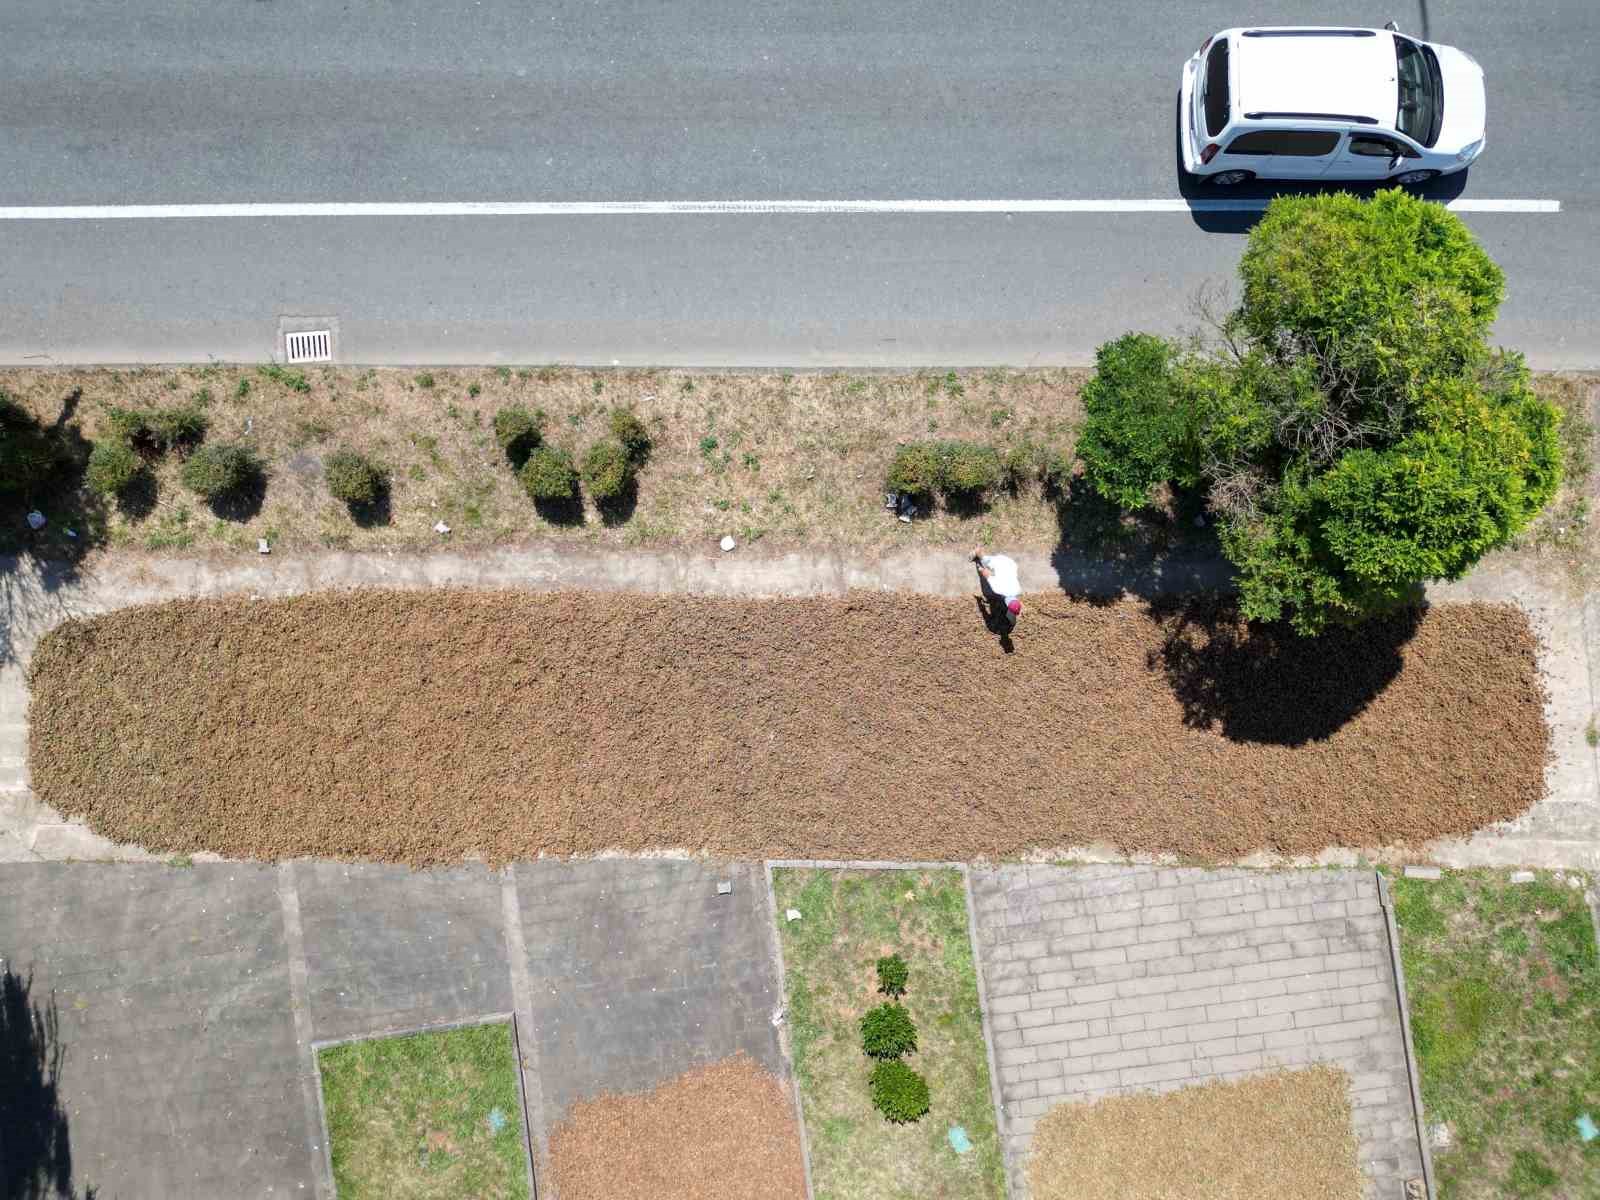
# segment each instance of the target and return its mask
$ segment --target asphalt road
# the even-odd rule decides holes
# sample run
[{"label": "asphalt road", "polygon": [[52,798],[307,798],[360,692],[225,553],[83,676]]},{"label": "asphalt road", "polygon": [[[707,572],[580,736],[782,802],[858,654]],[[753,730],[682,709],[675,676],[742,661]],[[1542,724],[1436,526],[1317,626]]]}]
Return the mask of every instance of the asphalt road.
[{"label": "asphalt road", "polygon": [[[1084,0],[1027,0],[987,8],[940,0],[750,5],[483,1],[451,5],[404,0],[336,5],[297,0],[8,0],[0,24],[0,206],[237,202],[1177,198],[1172,109],[1180,63],[1210,31],[1245,22],[1380,24],[1391,15],[1407,30],[1467,48],[1489,71],[1489,150],[1448,195],[1559,200],[1560,214],[1473,214],[1467,218],[1509,274],[1499,336],[1545,366],[1600,366],[1600,170],[1583,145],[1600,120],[1600,9],[1588,0],[1543,0],[1535,12],[1491,3],[1371,5],[1143,3],[1134,14]],[[265,359],[285,316],[325,317],[338,326],[340,359],[365,362],[544,361],[713,364],[1011,364],[1086,361],[1098,342],[1132,327],[1171,331],[1188,324],[1195,289],[1231,279],[1247,220],[1181,213],[222,218],[161,221],[0,221],[0,361]]]}]

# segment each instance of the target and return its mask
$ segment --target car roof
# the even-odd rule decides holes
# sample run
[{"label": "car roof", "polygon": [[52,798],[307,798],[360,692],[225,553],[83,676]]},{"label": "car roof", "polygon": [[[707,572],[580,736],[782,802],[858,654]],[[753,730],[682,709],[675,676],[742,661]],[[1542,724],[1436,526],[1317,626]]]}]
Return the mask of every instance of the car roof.
[{"label": "car roof", "polygon": [[1237,97],[1234,111],[1253,121],[1251,114],[1272,114],[1259,119],[1277,120],[1289,115],[1325,114],[1336,119],[1365,118],[1362,122],[1390,128],[1397,117],[1398,96],[1395,43],[1389,31],[1340,27],[1277,27],[1231,30]]}]

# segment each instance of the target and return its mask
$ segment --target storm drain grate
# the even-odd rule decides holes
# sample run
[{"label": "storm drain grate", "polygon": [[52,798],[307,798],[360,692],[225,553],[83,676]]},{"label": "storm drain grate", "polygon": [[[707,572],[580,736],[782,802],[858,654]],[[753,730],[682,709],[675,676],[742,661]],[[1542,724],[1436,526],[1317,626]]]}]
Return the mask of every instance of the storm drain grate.
[{"label": "storm drain grate", "polygon": [[286,360],[290,363],[330,362],[332,355],[332,335],[330,330],[315,330],[285,333]]}]

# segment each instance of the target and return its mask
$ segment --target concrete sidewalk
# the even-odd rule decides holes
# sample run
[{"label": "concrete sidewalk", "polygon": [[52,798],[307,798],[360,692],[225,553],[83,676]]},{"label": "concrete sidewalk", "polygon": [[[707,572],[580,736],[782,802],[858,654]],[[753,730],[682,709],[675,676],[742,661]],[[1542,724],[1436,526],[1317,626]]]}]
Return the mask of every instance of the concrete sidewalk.
[{"label": "concrete sidewalk", "polygon": [[[0,563],[0,861],[147,858],[138,848],[115,845],[37,803],[27,785],[25,665],[38,638],[61,619],[178,598],[232,595],[274,597],[353,587],[590,590],[733,596],[840,595],[857,588],[955,596],[977,593],[972,565],[961,551],[904,553],[864,562],[821,552],[762,557],[740,550],[728,555],[664,551],[615,552],[534,546],[471,553],[275,555],[209,559],[101,557],[73,578],[40,573],[28,563]],[[1600,870],[1600,757],[1584,736],[1600,695],[1600,594],[1573,599],[1517,568],[1490,562],[1462,582],[1429,590],[1436,602],[1483,600],[1514,603],[1526,610],[1543,643],[1540,663],[1549,698],[1545,707],[1554,745],[1543,800],[1522,817],[1464,839],[1443,840],[1426,847],[1426,856],[1447,865],[1515,865]],[[1099,561],[1073,555],[1018,552],[1020,575],[1027,590],[1141,596],[1227,587],[1228,566],[1216,560]],[[1348,847],[1288,863],[1341,865],[1393,856],[1378,848]],[[1053,857],[1124,861],[1107,846],[1057,849]],[[1244,861],[1253,867],[1283,864],[1283,858],[1262,853]]]}]

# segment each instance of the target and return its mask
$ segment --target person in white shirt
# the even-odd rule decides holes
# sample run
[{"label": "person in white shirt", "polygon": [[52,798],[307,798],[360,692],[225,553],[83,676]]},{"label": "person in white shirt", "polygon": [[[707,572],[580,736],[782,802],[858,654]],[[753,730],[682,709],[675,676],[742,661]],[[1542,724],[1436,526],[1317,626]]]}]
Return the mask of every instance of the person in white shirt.
[{"label": "person in white shirt", "polygon": [[980,547],[975,547],[973,554],[985,600],[990,604],[991,624],[1007,633],[1013,629],[1022,610],[1020,598],[1021,589],[1016,562],[1011,558],[1003,554],[985,555]]}]

